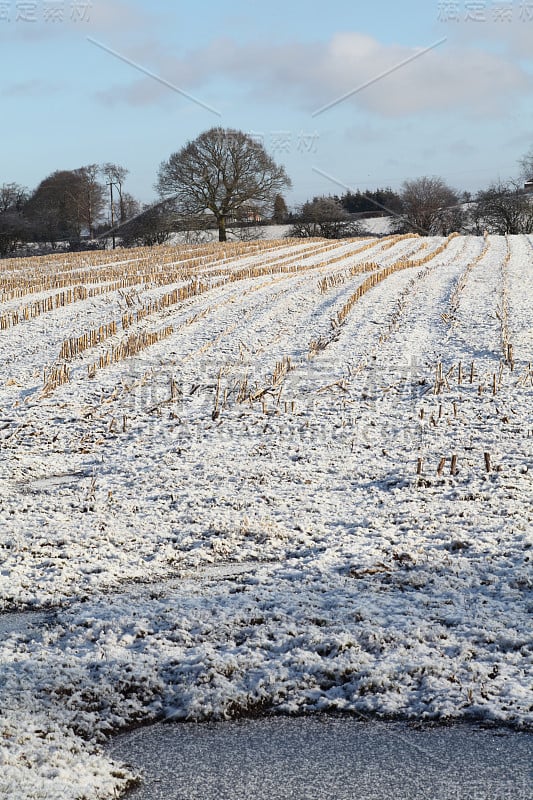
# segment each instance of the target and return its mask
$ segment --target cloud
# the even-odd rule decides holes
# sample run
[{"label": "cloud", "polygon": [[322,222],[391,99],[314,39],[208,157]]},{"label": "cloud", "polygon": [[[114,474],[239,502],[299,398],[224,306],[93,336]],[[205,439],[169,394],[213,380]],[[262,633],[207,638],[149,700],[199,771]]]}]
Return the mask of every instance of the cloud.
[{"label": "cloud", "polygon": [[[386,118],[400,118],[408,115],[463,110],[472,115],[501,116],[518,96],[532,89],[532,78],[519,62],[499,54],[485,52],[474,47],[445,44],[396,69],[397,65],[416,56],[422,48],[385,44],[369,36],[354,32],[337,34],[325,43],[308,43],[296,42],[274,46],[262,43],[242,45],[228,39],[217,39],[203,47],[177,58],[156,48],[151,55],[143,49],[142,64],[184,90],[206,88],[211,81],[223,79],[237,85],[250,97],[263,101],[296,104],[311,113],[367,83],[372,83],[341,102]],[[168,90],[154,82],[152,87],[143,78],[120,88],[114,87],[99,96],[104,102],[123,102],[135,105],[149,105],[159,102]],[[389,73],[383,78],[375,80],[384,73]],[[335,114],[334,107],[326,113]],[[126,55],[133,58],[131,49]]]},{"label": "cloud", "polygon": [[485,48],[489,45],[498,50],[514,57],[532,61],[532,51],[531,44],[533,36],[533,3],[529,0],[520,0],[520,3],[508,3],[506,21],[497,18],[498,11],[503,9],[504,3],[494,3],[492,8],[485,4],[478,3],[484,21],[474,22],[463,18],[457,22],[442,23],[437,29],[462,47],[475,45]]},{"label": "cloud", "polygon": [[60,91],[60,87],[40,80],[30,80],[17,83],[4,87],[0,90],[0,96],[6,98],[15,98],[36,97]]},{"label": "cloud", "polygon": [[[445,111],[457,109],[466,110],[473,114],[499,115],[516,93],[527,90],[531,82],[529,76],[517,65],[499,56],[467,48],[452,48],[445,44],[396,69],[353,96],[352,103],[385,117],[400,117],[410,114]],[[328,103],[385,73],[417,54],[417,48],[384,45],[356,34],[341,34],[333,38],[313,70],[318,95]]]},{"label": "cloud", "polygon": [[0,26],[0,41],[43,42],[69,37],[76,34],[82,37],[89,35],[119,35],[123,37],[140,32],[142,35],[161,22],[161,17],[152,12],[148,13],[133,2],[126,2],[122,0],[79,0],[58,5],[58,16],[51,19],[48,15],[51,7],[42,2],[11,4],[9,19],[4,19]]},{"label": "cloud", "polygon": [[461,158],[473,156],[478,152],[478,148],[471,142],[469,142],[464,139],[459,139],[450,143],[448,147],[448,151],[451,155],[456,156]]},{"label": "cloud", "polygon": [[389,136],[387,130],[379,126],[367,123],[348,127],[344,130],[343,135],[344,141],[351,144],[356,141],[359,145],[363,144],[368,145],[378,144],[388,140]]},{"label": "cloud", "polygon": [[125,32],[132,31],[146,31],[146,25],[153,26],[159,19],[152,9],[149,14],[133,2],[125,2],[121,0],[93,0],[89,14],[89,26],[93,32],[106,32],[110,34],[119,31]]}]

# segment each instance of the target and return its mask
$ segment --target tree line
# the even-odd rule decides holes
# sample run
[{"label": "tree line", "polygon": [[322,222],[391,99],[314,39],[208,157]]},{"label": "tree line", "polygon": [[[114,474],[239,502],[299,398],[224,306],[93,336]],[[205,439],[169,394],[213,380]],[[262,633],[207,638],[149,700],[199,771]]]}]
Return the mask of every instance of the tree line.
[{"label": "tree line", "polygon": [[[123,187],[129,170],[117,164],[107,163],[102,165],[92,164],[73,170],[58,170],[43,179],[34,191],[30,191],[16,183],[5,183],[0,186],[0,255],[5,256],[16,251],[23,244],[29,242],[45,244],[54,249],[61,243],[67,242],[71,248],[79,247],[84,239],[90,240],[109,229],[110,225],[106,218],[111,205],[111,216],[122,222],[139,212],[140,206]],[[113,194],[113,203],[107,200]]]},{"label": "tree line", "polygon": [[144,207],[124,188],[129,170],[115,163],[91,164],[72,170],[58,170],[47,176],[32,192],[16,183],[0,184],[0,257],[14,254],[27,242],[45,245],[53,249],[66,246],[72,248],[103,246],[110,237],[123,245],[162,244],[176,231],[185,231],[192,237],[211,227],[218,231],[219,241],[226,241],[229,227],[238,228],[242,237],[257,235],[254,230],[259,223],[291,224],[291,235],[336,238],[357,235],[363,231],[365,216],[387,216],[390,231],[446,235],[454,231],[462,232],[512,234],[533,232],[533,194],[526,192],[525,184],[533,182],[533,149],[520,160],[521,176],[512,180],[494,183],[474,196],[450,187],[442,178],[425,176],[404,183],[397,193],[387,186],[370,191],[347,191],[342,195],[317,196],[289,212],[282,192],[292,184],[284,168],[276,163],[257,140],[241,131],[217,127],[204,132],[161,163],[155,185],[160,201]]},{"label": "tree line", "polygon": [[527,190],[524,186],[533,179],[533,152],[522,160],[523,166],[522,178],[494,183],[473,196],[468,192],[460,192],[450,187],[440,178],[427,176],[404,182],[399,193],[389,188],[382,188],[368,192],[347,192],[341,196],[316,197],[300,206],[291,230],[292,234],[299,237],[320,236],[327,238],[342,238],[364,234],[366,217],[383,216],[389,218],[388,231],[394,233],[414,232],[423,235],[447,235],[455,231],[479,235],[486,231],[497,234],[533,234],[533,186]]}]

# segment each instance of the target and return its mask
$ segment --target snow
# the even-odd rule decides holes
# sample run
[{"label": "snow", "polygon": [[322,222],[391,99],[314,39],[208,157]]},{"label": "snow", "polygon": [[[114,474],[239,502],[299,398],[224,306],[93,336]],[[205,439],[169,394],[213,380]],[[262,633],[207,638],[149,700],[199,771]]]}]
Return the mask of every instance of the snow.
[{"label": "snow", "polygon": [[[228,234],[230,238],[242,236],[243,233],[267,240],[271,240],[280,239],[289,235],[292,225],[273,225],[269,224],[244,229],[234,228],[228,229]],[[364,234],[379,236],[390,234],[391,230],[391,219],[394,223],[394,219],[389,216],[380,216],[376,217],[361,218],[360,223],[361,229]],[[215,229],[198,232],[174,234],[171,239],[172,244],[180,244],[185,243],[190,239],[193,241],[198,238],[201,242],[217,241],[219,232]]]},{"label": "snow", "polygon": [[[533,240],[529,237],[410,237],[336,242],[265,241],[265,251],[246,249],[219,263],[207,256],[194,273],[210,282],[204,292],[144,318],[70,361],[70,381],[43,397],[43,369],[57,362],[62,341],[121,318],[126,302],[117,290],[63,307],[0,332],[0,449],[0,606],[6,611],[47,610],[45,618],[2,627],[0,650],[0,794],[20,798],[107,798],[124,789],[132,776],[103,753],[100,745],[116,730],[153,719],[217,719],[270,710],[288,714],[329,709],[428,719],[482,719],[529,729],[533,726],[532,629],[531,386]],[[156,332],[171,324],[173,335],[88,377],[87,367],[133,332]],[[401,267],[364,294],[339,326],[338,315],[366,278],[394,264]],[[136,309],[185,281],[182,264],[169,286],[136,286]],[[182,262],[179,248],[153,249],[155,263]],[[237,272],[250,265],[264,268],[256,275]],[[507,339],[513,345],[513,362],[505,361]]]},{"label": "snow", "polygon": [[[227,230],[228,239],[238,239],[249,236],[260,239],[269,240],[273,240],[280,239],[289,235],[291,225],[276,225],[268,224],[242,228],[230,226]],[[215,228],[202,231],[197,231],[185,232],[173,234],[170,240],[172,244],[178,245],[189,241],[208,242],[218,241],[218,230]]]},{"label": "snow", "polygon": [[384,235],[389,234],[392,226],[395,221],[395,217],[385,216],[379,217],[372,217],[361,220],[361,228],[366,232],[375,235]]}]

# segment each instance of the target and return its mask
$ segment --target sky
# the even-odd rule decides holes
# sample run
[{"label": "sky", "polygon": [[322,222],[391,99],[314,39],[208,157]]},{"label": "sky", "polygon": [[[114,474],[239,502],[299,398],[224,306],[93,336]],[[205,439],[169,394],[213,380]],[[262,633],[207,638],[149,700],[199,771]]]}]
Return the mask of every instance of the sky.
[{"label": "sky", "polygon": [[314,196],[387,186],[399,191],[403,181],[426,175],[442,176],[454,189],[472,191],[519,174],[518,160],[533,147],[533,0],[439,2],[416,0],[397,2],[341,0],[313,3],[296,0],[271,0],[267,3],[147,0],[24,0],[0,0],[0,100],[1,118],[0,183],[15,181],[32,189],[51,172],[110,160],[129,169],[126,188],[143,203],[153,201],[159,164],[205,130],[215,126],[242,130],[259,140],[277,163],[283,164],[294,185],[285,195],[290,206]]}]

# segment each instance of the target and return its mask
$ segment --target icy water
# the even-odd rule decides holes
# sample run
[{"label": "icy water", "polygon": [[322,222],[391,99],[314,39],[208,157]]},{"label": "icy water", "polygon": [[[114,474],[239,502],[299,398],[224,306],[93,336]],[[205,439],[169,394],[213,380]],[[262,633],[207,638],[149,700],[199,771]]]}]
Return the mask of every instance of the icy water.
[{"label": "icy water", "polygon": [[32,631],[45,626],[50,623],[52,616],[52,612],[15,612],[11,613],[0,613],[0,638],[2,639],[12,634],[25,634],[30,635]]},{"label": "icy water", "polygon": [[533,735],[460,724],[449,727],[416,726],[393,722],[362,722],[351,717],[314,716],[301,718],[273,718],[222,723],[184,724],[162,723],[118,737],[108,748],[113,757],[127,763],[143,774],[143,785],[128,796],[134,800],[275,800],[533,800]]}]

